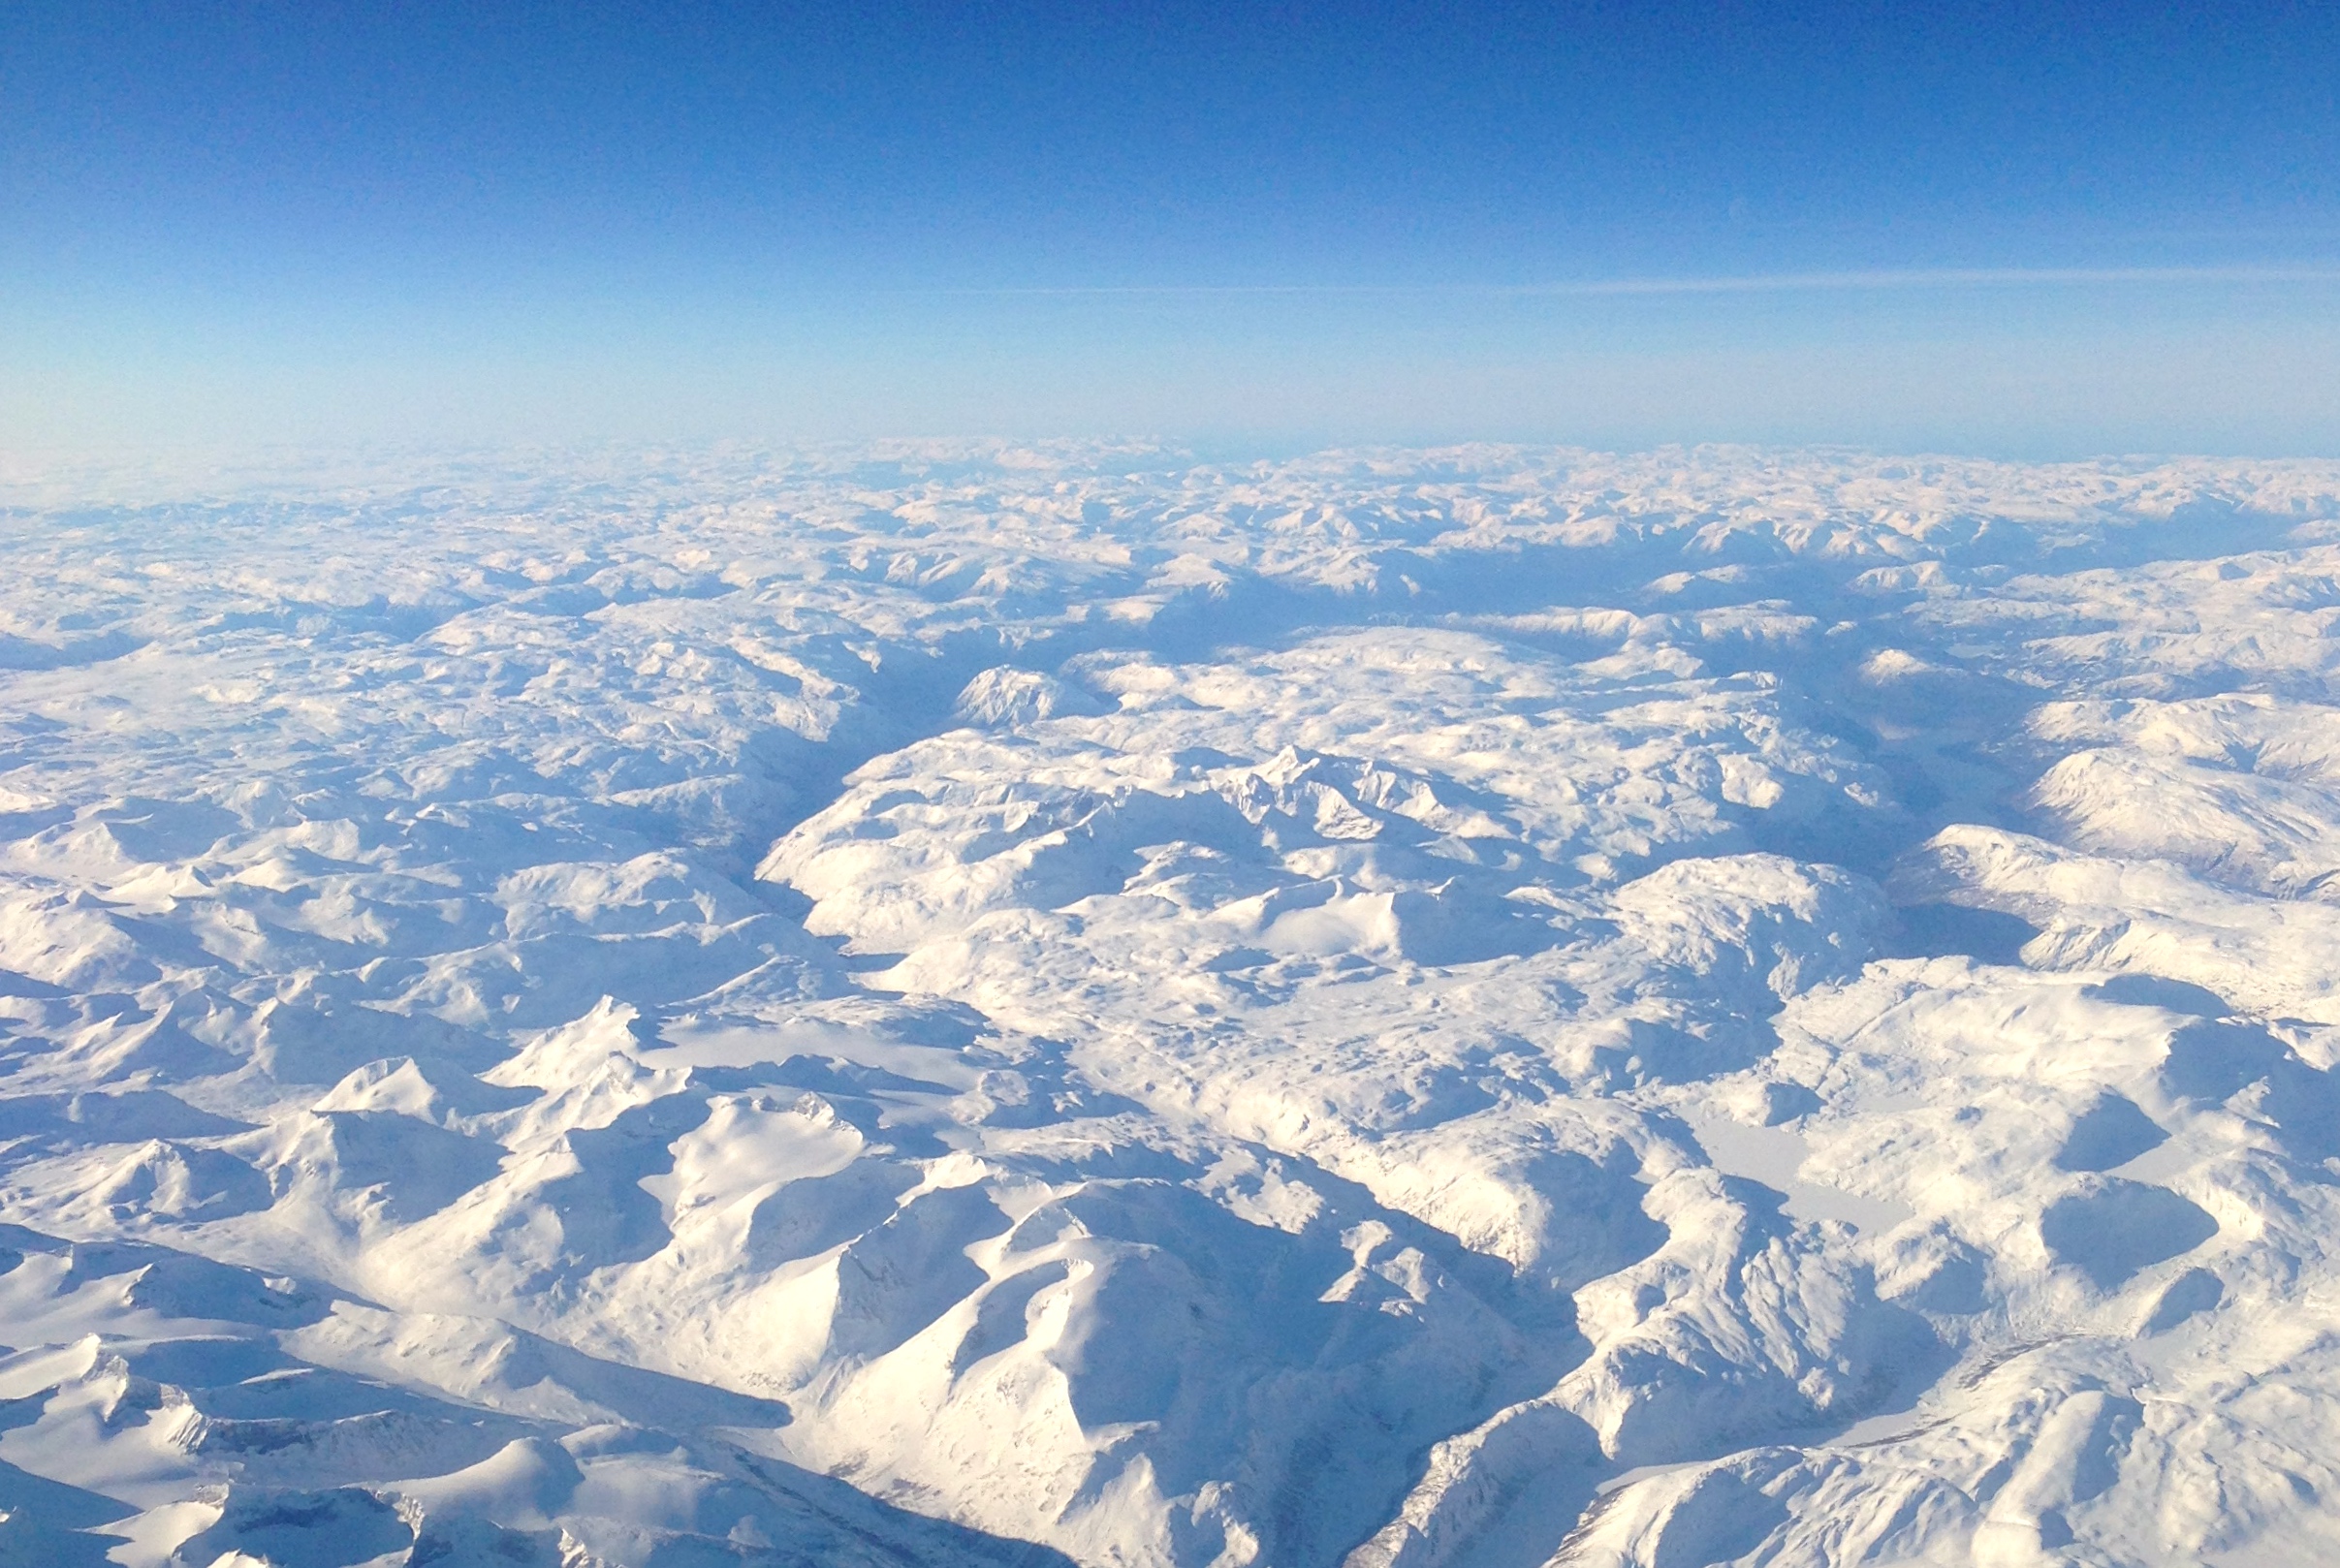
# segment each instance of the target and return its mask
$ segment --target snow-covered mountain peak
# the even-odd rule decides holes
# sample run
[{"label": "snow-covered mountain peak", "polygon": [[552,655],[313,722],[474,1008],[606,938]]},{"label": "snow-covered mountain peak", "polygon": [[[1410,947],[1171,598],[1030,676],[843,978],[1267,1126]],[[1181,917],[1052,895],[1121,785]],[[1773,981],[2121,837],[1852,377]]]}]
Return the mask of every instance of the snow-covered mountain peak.
[{"label": "snow-covered mountain peak", "polygon": [[824,454],[352,466],[266,483],[83,471],[8,490],[0,681],[0,1562],[228,1563],[1382,1565],[2308,1562],[2334,1553],[2333,1175],[2339,1155],[2338,468],[2242,461],[2032,465],[1707,449],[1629,456],[1488,447],[1210,465],[1154,448],[905,445]]}]

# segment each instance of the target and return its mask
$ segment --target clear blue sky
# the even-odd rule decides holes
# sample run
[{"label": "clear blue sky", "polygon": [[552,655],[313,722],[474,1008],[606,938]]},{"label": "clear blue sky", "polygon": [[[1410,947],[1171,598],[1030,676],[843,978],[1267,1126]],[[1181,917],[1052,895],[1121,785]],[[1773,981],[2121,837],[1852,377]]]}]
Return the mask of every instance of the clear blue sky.
[{"label": "clear blue sky", "polygon": [[1272,446],[1344,439],[1789,440],[2039,454],[2114,449],[2340,453],[2340,6],[1992,5],[833,5],[18,4],[0,6],[0,416],[16,445],[331,439],[1128,433]]}]

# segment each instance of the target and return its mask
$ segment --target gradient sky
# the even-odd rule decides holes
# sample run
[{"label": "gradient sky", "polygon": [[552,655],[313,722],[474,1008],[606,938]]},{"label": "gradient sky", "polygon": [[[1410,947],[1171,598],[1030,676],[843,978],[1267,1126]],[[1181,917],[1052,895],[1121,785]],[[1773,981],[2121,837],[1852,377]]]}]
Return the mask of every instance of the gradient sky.
[{"label": "gradient sky", "polygon": [[0,4],[0,438],[20,448],[253,441],[1141,434],[1254,447],[1362,439],[1773,440],[2044,455],[2113,450],[2340,454],[2340,7],[2106,5],[828,5]]}]

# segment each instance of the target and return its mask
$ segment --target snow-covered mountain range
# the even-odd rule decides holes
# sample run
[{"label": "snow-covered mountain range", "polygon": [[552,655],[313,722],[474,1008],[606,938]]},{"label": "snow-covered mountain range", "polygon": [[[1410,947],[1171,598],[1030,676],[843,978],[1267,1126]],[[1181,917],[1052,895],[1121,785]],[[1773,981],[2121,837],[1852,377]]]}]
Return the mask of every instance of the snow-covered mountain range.
[{"label": "snow-covered mountain range", "polygon": [[0,1562],[47,1565],[1045,1564],[1127,1568],[2278,1563],[2340,1558],[2340,465],[2192,461],[2029,465],[1767,453],[1362,452],[1234,467],[1142,448],[903,447],[801,455],[552,455],[190,479],[77,470],[0,488]]}]

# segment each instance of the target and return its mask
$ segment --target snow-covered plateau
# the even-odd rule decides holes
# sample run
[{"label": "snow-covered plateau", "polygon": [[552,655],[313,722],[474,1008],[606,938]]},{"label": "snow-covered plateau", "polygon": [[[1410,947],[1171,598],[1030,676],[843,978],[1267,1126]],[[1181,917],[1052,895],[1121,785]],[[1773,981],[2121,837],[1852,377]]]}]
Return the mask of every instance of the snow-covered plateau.
[{"label": "snow-covered plateau", "polygon": [[1147,448],[901,447],[842,452],[511,457],[189,477],[59,468],[0,488],[0,1562],[47,1568],[1086,1564],[1095,1568],[2308,1564],[2340,1553],[2340,464],[2191,461],[2033,465],[1706,449],[1629,457],[1481,447],[1221,465]]}]

